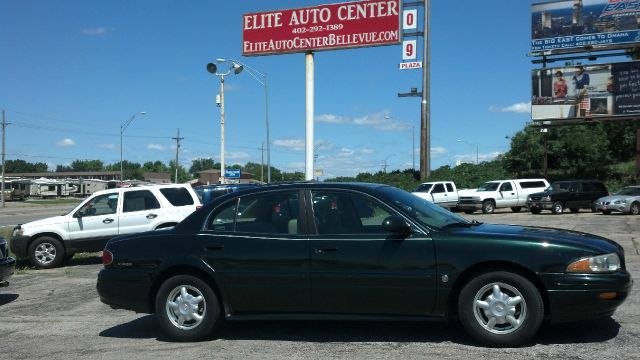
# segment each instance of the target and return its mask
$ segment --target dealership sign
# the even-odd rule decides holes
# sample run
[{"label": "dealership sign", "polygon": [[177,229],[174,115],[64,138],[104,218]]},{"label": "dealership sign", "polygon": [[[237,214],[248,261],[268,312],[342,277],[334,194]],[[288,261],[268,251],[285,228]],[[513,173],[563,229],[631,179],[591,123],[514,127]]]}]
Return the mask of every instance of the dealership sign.
[{"label": "dealership sign", "polygon": [[362,1],[323,5],[312,7],[247,14],[243,15],[243,55],[247,56],[311,51],[397,44],[400,43],[400,0],[383,0],[379,1]]},{"label": "dealership sign", "polygon": [[622,44],[640,42],[640,22],[636,21],[640,13],[640,0],[567,0],[532,4],[532,37],[531,48],[532,52],[550,52],[559,51],[570,52],[581,51],[586,48],[595,47],[605,49]]}]

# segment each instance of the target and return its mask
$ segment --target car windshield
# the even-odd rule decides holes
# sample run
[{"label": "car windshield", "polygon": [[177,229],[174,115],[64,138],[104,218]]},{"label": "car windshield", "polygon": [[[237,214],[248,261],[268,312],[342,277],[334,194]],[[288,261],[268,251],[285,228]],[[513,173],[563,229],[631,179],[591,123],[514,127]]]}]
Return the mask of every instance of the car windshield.
[{"label": "car windshield", "polygon": [[497,190],[500,183],[494,182],[488,182],[483,184],[476,190],[479,191],[495,191]]},{"label": "car windshield", "polygon": [[556,183],[552,183],[549,187],[544,190],[546,191],[568,191],[569,188],[571,184],[570,182],[554,182]]},{"label": "car windshield", "polygon": [[381,189],[382,196],[402,211],[406,215],[417,222],[428,227],[439,229],[450,225],[457,224],[468,226],[472,224],[470,221],[424,199],[406,191],[389,186]]},{"label": "car windshield", "polygon": [[625,187],[617,193],[615,194],[618,195],[639,196],[640,196],[640,187]]}]

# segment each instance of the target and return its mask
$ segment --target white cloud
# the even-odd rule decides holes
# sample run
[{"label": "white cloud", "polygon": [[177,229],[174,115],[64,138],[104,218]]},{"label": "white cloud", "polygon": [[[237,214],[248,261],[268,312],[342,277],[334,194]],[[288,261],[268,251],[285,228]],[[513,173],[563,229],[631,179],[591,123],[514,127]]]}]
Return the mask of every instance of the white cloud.
[{"label": "white cloud", "polygon": [[103,149],[107,149],[112,150],[116,148],[116,145],[114,144],[101,144],[100,143],[99,148]]},{"label": "white cloud", "polygon": [[301,139],[278,139],[273,141],[273,145],[284,148],[297,151],[301,151],[305,149],[305,141]]},{"label": "white cloud", "polygon": [[525,113],[530,113],[531,109],[531,102],[526,103],[522,102],[505,107],[490,106],[489,111],[496,112],[504,112]]},{"label": "white cloud", "polygon": [[475,163],[477,158],[478,162],[490,161],[494,160],[494,159],[503,154],[503,152],[490,152],[492,153],[480,154],[468,154],[456,155],[453,157],[457,160],[462,162]]},{"label": "white cloud", "polygon": [[108,29],[104,27],[97,27],[93,28],[85,28],[81,30],[82,33],[86,35],[95,36],[105,35],[108,31]]},{"label": "white cloud", "polygon": [[348,119],[344,117],[338,115],[328,114],[323,114],[315,117],[315,121],[319,122],[332,123],[344,123],[348,122]]},{"label": "white cloud", "polygon": [[364,155],[369,155],[374,154],[374,150],[372,149],[365,148],[360,150],[360,153]]},{"label": "white cloud", "polygon": [[371,126],[379,130],[390,131],[405,130],[410,128],[410,125],[407,123],[396,119],[391,116],[386,112],[380,112],[378,113],[370,114],[354,119],[352,123],[359,125]]},{"label": "white cloud", "polygon": [[335,155],[338,157],[342,158],[347,157],[351,157],[354,155],[355,151],[351,149],[345,148],[341,148],[339,152]]},{"label": "white cloud", "polygon": [[[438,157],[446,154],[450,151],[449,150],[443,147],[432,147],[431,150],[431,156],[434,157]],[[419,152],[419,149],[418,150]]]},{"label": "white cloud", "polygon": [[166,147],[158,144],[148,144],[147,147],[147,149],[151,150],[164,151],[167,149]]},{"label": "white cloud", "polygon": [[57,142],[56,145],[62,147],[66,147],[75,146],[76,144],[73,139],[68,138],[66,138],[62,140]]}]

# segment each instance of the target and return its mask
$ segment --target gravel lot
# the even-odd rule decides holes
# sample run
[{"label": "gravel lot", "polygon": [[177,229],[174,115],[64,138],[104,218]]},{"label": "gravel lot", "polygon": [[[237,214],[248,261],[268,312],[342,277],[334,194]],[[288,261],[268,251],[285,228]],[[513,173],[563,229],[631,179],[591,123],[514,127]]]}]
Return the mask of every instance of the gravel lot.
[{"label": "gravel lot", "polygon": [[[0,290],[0,359],[77,359],[81,358],[104,359],[210,358],[221,359],[319,359],[330,358],[353,359],[411,359],[415,358],[452,359],[488,358],[497,359],[640,359],[638,340],[640,333],[640,291],[637,284],[626,302],[612,318],[585,322],[544,327],[531,345],[522,348],[496,349],[483,348],[470,340],[458,325],[443,323],[321,322],[231,322],[226,324],[215,339],[198,343],[175,343],[165,338],[157,325],[153,316],[111,309],[99,301],[95,288],[96,278],[101,266],[99,257],[73,259],[67,267],[48,270],[21,270],[10,279],[11,285]],[[640,216],[603,215],[584,212],[560,215],[500,212],[492,215],[470,215],[466,217],[486,222],[542,225],[592,232],[615,240],[625,247],[628,268],[635,280],[640,279]]]}]

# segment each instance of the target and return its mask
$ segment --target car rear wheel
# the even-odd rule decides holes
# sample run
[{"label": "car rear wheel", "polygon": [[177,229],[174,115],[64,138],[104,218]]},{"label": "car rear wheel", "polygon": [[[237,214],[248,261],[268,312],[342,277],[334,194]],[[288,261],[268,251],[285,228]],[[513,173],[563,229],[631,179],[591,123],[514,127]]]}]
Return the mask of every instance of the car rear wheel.
[{"label": "car rear wheel", "polygon": [[208,284],[200,278],[190,275],[177,275],[168,279],[160,286],[156,298],[156,315],[164,332],[173,339],[180,341],[199,341],[209,337],[221,322],[221,311],[217,296]]},{"label": "car rear wheel", "polygon": [[537,332],[542,322],[544,314],[544,305],[538,289],[527,279],[517,274],[504,271],[497,271],[483,274],[474,278],[463,287],[458,300],[458,312],[461,323],[466,332],[478,341],[486,345],[499,347],[508,346],[517,346],[528,342]]},{"label": "car rear wheel", "polygon": [[65,255],[65,251],[61,242],[57,239],[47,236],[43,236],[34,240],[29,246],[28,253],[30,261],[35,268],[47,269],[57,267],[64,261]]},{"label": "car rear wheel", "polygon": [[558,201],[554,203],[552,207],[552,213],[555,214],[560,214],[563,212],[564,208],[563,204],[560,202]]},{"label": "car rear wheel", "polygon": [[516,213],[521,211],[522,207],[518,206],[514,207],[511,207],[512,212],[515,212]]},{"label": "car rear wheel", "polygon": [[630,205],[630,214],[635,215],[640,215],[640,204],[639,202],[635,202]]},{"label": "car rear wheel", "polygon": [[489,214],[494,212],[495,208],[495,204],[490,200],[485,200],[482,204],[482,212],[485,214]]}]

